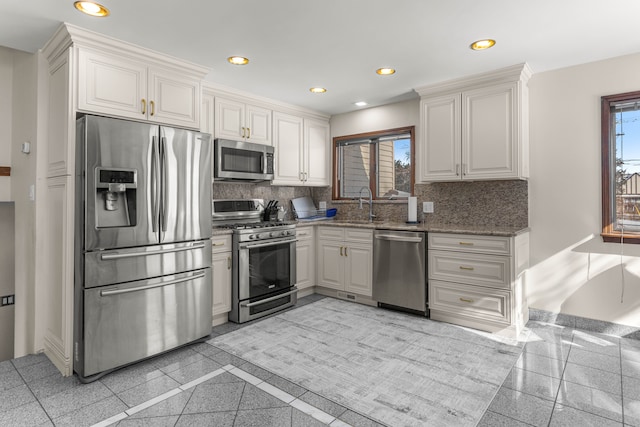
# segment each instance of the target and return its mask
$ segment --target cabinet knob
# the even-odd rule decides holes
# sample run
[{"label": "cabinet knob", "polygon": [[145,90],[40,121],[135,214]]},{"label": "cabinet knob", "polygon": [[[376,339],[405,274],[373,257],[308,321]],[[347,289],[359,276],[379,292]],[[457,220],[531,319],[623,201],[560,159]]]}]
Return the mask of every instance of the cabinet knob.
[{"label": "cabinet knob", "polygon": [[146,101],[145,99],[141,99],[142,108],[141,112],[144,116],[146,113]]}]

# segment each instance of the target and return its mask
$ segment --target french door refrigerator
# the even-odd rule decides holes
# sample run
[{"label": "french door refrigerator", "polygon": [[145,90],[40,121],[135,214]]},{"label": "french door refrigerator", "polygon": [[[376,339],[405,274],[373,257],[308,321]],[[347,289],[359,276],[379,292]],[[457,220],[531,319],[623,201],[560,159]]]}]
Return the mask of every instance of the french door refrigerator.
[{"label": "french door refrigerator", "polygon": [[75,243],[74,369],[83,383],[95,380],[111,370],[160,353],[209,335],[211,330],[212,296],[211,253],[211,143],[209,135],[187,130],[88,115],[77,119]]}]

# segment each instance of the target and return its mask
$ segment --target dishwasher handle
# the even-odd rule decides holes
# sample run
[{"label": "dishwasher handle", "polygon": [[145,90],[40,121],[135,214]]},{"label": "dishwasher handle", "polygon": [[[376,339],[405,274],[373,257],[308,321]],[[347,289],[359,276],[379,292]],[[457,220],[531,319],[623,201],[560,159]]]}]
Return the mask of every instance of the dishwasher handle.
[{"label": "dishwasher handle", "polygon": [[423,237],[408,237],[393,235],[374,235],[375,239],[393,241],[403,242],[420,243],[423,241]]}]

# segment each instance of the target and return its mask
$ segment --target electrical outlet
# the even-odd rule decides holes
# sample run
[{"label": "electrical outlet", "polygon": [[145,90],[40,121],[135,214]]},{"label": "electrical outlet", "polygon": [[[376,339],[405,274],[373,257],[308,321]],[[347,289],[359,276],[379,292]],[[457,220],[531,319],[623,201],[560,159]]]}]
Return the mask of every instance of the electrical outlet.
[{"label": "electrical outlet", "polygon": [[319,209],[326,209],[327,207],[327,202],[325,201],[320,201],[319,204]]},{"label": "electrical outlet", "polygon": [[15,295],[7,295],[9,296],[4,296],[0,297],[0,306],[14,305],[15,303]]},{"label": "electrical outlet", "polygon": [[433,213],[434,211],[434,202],[423,202],[423,213]]}]

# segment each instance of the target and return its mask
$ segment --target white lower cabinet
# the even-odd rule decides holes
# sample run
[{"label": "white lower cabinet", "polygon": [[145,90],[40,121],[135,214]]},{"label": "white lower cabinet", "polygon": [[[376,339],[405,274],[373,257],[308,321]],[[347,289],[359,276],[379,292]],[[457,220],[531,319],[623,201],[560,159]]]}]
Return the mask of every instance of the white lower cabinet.
[{"label": "white lower cabinet", "polygon": [[213,236],[212,241],[212,267],[213,293],[213,303],[212,308],[213,324],[219,324],[227,321],[226,314],[231,311],[232,264],[231,239],[231,235],[225,235],[221,236]]},{"label": "white lower cabinet", "polygon": [[482,236],[440,233],[429,233],[428,261],[429,281],[429,301],[430,315],[432,319],[461,325],[491,332],[504,332],[508,335],[514,336],[520,333],[528,319],[528,309],[524,295],[525,274],[529,260],[529,233],[522,233],[512,237],[496,236]]},{"label": "white lower cabinet", "polygon": [[315,285],[315,264],[316,260],[315,253],[315,227],[311,226],[298,227],[296,231],[296,236],[298,240],[296,244],[296,277],[297,275],[296,285],[300,291],[311,288]]},{"label": "white lower cabinet", "polygon": [[317,264],[318,270],[317,285],[324,287],[371,297],[372,293],[372,287],[373,231],[368,229],[319,226],[317,230]]}]

